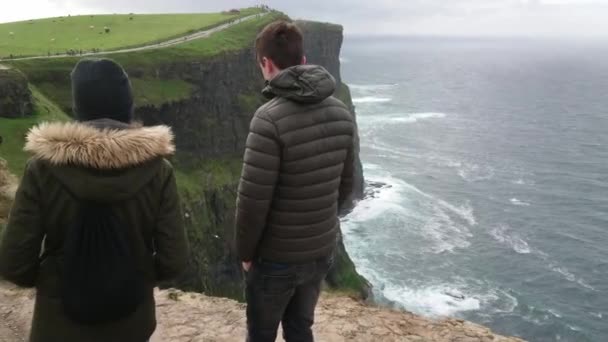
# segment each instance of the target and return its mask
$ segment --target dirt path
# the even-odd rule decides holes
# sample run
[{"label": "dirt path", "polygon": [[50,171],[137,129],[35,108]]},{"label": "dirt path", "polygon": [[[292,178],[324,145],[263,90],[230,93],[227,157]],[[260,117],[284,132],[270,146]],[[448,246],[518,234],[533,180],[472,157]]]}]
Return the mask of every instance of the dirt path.
[{"label": "dirt path", "polygon": [[25,342],[33,308],[33,297],[30,291],[17,290],[13,287],[4,283],[0,283],[0,342]]},{"label": "dirt path", "polygon": [[50,56],[46,55],[27,57],[8,59],[0,59],[0,61],[14,61],[23,60],[46,59],[54,59],[76,57],[83,57],[101,55],[106,55],[124,53],[155,49],[164,48],[177,45],[183,43],[208,37],[214,33],[222,31],[240,23],[251,20],[255,18],[259,18],[269,14],[269,12],[266,12],[241,18],[229,23],[218,26],[207,30],[197,32],[184,36],[157,43],[142,46],[133,48],[129,48],[109,51],[103,51],[92,53],[85,53],[81,55],[73,55],[63,54]]}]

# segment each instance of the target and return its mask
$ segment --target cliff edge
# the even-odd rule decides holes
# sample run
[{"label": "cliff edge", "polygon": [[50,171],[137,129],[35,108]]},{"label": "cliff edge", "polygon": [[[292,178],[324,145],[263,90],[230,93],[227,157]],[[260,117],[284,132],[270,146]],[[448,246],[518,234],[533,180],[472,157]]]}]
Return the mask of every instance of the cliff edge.
[{"label": "cliff edge", "polygon": [[[410,313],[398,312],[387,309],[369,306],[351,298],[338,295],[325,293],[318,306],[315,328],[316,340],[326,342],[359,341],[405,342],[413,341],[506,342],[520,342],[524,340],[496,335],[487,328],[461,320],[453,319],[438,321],[423,318]],[[232,300],[205,296],[200,294],[182,292],[175,290],[156,291],[158,327],[152,342],[191,342],[204,341],[227,342],[240,342],[245,340],[245,306]],[[33,305],[33,291],[18,289],[5,283],[0,283],[0,315],[3,319],[0,323],[0,342],[26,341]]]}]

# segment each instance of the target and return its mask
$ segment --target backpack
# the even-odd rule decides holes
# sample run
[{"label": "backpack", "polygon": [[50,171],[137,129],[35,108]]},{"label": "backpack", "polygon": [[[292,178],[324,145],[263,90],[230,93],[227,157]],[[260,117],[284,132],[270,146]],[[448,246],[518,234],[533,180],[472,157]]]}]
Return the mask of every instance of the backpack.
[{"label": "backpack", "polygon": [[132,242],[128,232],[113,210],[113,205],[96,203],[79,200],[81,204],[78,214],[68,230],[64,246],[64,258],[61,293],[61,299],[66,316],[77,323],[84,325],[94,325],[110,323],[127,317],[134,313],[145,298],[146,288],[143,272],[137,267],[136,256],[132,249]]}]

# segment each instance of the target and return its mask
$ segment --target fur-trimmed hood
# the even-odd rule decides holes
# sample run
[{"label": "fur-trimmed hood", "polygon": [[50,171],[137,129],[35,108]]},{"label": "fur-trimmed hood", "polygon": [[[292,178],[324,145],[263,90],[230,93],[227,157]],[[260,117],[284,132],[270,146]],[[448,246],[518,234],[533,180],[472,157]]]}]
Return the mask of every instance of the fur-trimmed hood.
[{"label": "fur-trimmed hood", "polygon": [[110,120],[101,120],[101,121],[57,123],[44,123],[31,129],[28,135],[25,150],[33,154],[35,159],[47,161],[53,165],[70,165],[102,170],[112,170],[128,168],[142,164],[154,159],[170,156],[175,152],[174,135],[168,126],[143,127],[139,125],[128,125]]}]

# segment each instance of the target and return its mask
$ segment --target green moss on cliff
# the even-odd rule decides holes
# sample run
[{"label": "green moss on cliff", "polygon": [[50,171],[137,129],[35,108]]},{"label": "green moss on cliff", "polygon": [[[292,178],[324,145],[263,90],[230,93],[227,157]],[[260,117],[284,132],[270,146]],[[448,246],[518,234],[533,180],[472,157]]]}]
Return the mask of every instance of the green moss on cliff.
[{"label": "green moss on cliff", "polygon": [[18,175],[22,175],[26,162],[29,157],[23,150],[25,137],[30,128],[36,124],[43,121],[48,121],[67,120],[68,116],[38,91],[35,87],[30,87],[34,98],[34,115],[27,118],[12,119],[0,118],[0,135],[3,141],[0,145],[0,156],[6,160],[12,173]]},{"label": "green moss on cliff", "polygon": [[165,103],[169,103],[174,101],[178,101],[188,99],[195,88],[195,86],[185,81],[178,79],[163,80],[148,78],[143,79],[137,78],[131,78],[132,85],[135,98],[133,99],[138,106],[143,106],[150,105],[158,107]]},{"label": "green moss on cliff", "polygon": [[336,90],[334,94],[335,97],[339,99],[347,105],[352,104],[352,101],[350,89],[346,84],[342,83],[341,83]]},{"label": "green moss on cliff", "polygon": [[250,113],[254,113],[260,106],[264,104],[265,100],[259,93],[257,94],[251,94],[247,95],[245,94],[241,94],[238,96],[239,102],[240,107],[246,112]]}]

